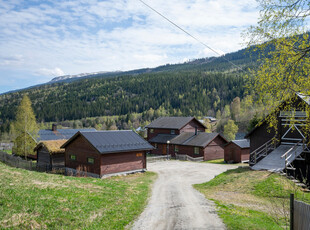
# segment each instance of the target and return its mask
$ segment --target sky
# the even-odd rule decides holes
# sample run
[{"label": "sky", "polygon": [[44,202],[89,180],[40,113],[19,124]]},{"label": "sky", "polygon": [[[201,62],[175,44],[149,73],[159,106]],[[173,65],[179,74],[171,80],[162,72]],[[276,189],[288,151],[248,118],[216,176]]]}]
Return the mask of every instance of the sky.
[{"label": "sky", "polygon": [[[104,71],[122,71],[148,67],[154,67],[165,64],[182,63],[189,60],[217,55],[172,25],[138,0],[111,0],[107,1],[91,0],[53,1],[35,0],[0,0],[0,94],[9,91],[47,82],[57,76]],[[149,5],[207,45],[221,54],[232,52],[244,48],[244,41],[241,35],[250,25],[256,25],[259,16],[256,0],[143,0]]]}]

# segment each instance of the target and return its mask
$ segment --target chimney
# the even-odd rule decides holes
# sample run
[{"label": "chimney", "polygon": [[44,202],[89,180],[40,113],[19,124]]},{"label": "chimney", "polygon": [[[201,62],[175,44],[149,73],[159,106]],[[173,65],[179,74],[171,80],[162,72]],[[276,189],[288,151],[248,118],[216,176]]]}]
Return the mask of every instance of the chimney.
[{"label": "chimney", "polygon": [[56,124],[52,124],[52,131],[57,131],[57,125]]},{"label": "chimney", "polygon": [[198,133],[197,126],[195,126],[195,135],[199,134]]}]

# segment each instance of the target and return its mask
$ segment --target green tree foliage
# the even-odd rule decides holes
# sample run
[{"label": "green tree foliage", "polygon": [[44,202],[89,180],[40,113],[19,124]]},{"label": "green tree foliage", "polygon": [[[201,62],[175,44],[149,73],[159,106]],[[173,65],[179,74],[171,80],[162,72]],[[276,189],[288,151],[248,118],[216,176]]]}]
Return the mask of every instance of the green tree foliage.
[{"label": "green tree foliage", "polygon": [[231,104],[231,111],[232,119],[234,120],[238,120],[240,112],[240,99],[241,98],[237,97],[235,98],[234,98],[232,103]]},{"label": "green tree foliage", "polygon": [[37,125],[35,116],[33,110],[31,106],[31,102],[28,96],[24,95],[17,109],[16,116],[16,121],[15,121],[12,129],[14,130],[16,139],[15,137],[13,152],[18,155],[28,157],[26,156],[33,153],[35,147],[35,143],[34,139],[36,138],[38,131],[38,125]]},{"label": "green tree foliage", "polygon": [[226,138],[230,141],[230,140],[234,140],[235,138],[235,136],[238,131],[238,127],[233,120],[228,120],[227,124],[224,127],[224,133],[223,133]]},{"label": "green tree foliage", "polygon": [[[268,108],[272,109],[278,106],[278,102],[285,100],[294,100],[294,93],[301,93],[309,96],[310,82],[309,73],[310,75],[310,40],[307,26],[310,18],[310,4],[308,0],[259,0],[260,12],[260,18],[257,25],[250,28],[246,34],[249,39],[248,46],[255,45],[257,49],[263,50],[261,58],[262,64],[257,68],[252,69],[250,76],[249,87],[253,89],[259,96],[259,100],[264,100],[264,104],[267,104]],[[288,105],[286,110],[293,110]],[[270,122],[271,126],[276,127],[276,125]],[[270,116],[270,121],[275,119]],[[287,103],[292,105],[293,103]]]}]

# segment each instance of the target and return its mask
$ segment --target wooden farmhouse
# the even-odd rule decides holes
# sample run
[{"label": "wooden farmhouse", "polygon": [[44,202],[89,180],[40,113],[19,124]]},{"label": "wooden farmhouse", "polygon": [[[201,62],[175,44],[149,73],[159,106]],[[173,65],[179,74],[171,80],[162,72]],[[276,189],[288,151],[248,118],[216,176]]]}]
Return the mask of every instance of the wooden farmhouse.
[{"label": "wooden farmhouse", "polygon": [[65,166],[64,162],[65,158],[64,155],[65,151],[66,150],[60,147],[68,140],[50,140],[48,141],[43,141],[38,144],[35,149],[35,150],[37,154],[37,165],[38,167],[43,169],[50,170],[54,168],[61,168]]},{"label": "wooden farmhouse", "polygon": [[[277,129],[269,128],[266,119],[264,120],[245,136],[250,140],[250,160],[249,162],[253,169],[258,170],[267,170],[279,172],[287,172],[299,178],[304,177],[310,178],[310,170],[308,170],[310,161],[308,144],[309,140],[309,134],[304,128],[309,125],[309,122],[307,114],[310,108],[310,98],[299,94],[296,94],[294,99],[282,102],[273,114],[277,120]],[[294,108],[289,111],[285,108],[289,108],[288,105]]]},{"label": "wooden farmhouse", "polygon": [[153,154],[164,155],[170,155],[174,157],[179,156],[188,156],[194,158],[200,158],[203,160],[211,160],[224,158],[224,145],[228,143],[224,137],[217,133],[205,133],[205,126],[193,117],[161,117],[146,126],[147,130],[147,140],[156,148],[150,152]]},{"label": "wooden farmhouse", "polygon": [[67,172],[71,172],[74,174],[80,172],[84,172],[90,176],[101,177],[110,174],[143,171],[146,169],[146,152],[150,151],[153,147],[135,132],[125,130],[123,131],[105,131],[89,132],[81,131],[77,133],[64,144],[61,148],[65,148],[65,165]]},{"label": "wooden farmhouse", "polygon": [[[39,130],[37,137],[33,137],[29,134],[27,134],[27,140],[35,145],[41,144],[39,143],[43,141],[58,140],[67,140],[71,138],[74,134],[81,130],[88,131],[96,131],[96,129],[57,129],[57,125],[53,124],[51,129],[43,129]],[[37,155],[36,151],[31,150],[32,154],[29,154],[27,157],[34,160],[37,160]],[[18,148],[18,146],[14,146],[12,150],[14,154],[14,148]],[[13,144],[15,145],[20,142],[18,142],[18,141]],[[17,137],[17,139],[20,138],[24,138],[22,137]]]},{"label": "wooden farmhouse", "polygon": [[231,141],[225,146],[224,151],[224,160],[225,162],[234,163],[246,162],[249,161],[250,149],[250,144],[249,140],[245,139],[241,140],[235,140]]}]

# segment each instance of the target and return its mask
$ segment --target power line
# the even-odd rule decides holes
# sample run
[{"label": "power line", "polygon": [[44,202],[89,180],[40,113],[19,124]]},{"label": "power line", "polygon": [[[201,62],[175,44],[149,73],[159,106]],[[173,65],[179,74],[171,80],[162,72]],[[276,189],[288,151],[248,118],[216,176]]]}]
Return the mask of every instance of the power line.
[{"label": "power line", "polygon": [[[149,5],[142,0],[138,0],[142,3],[156,13],[162,17],[170,23],[189,36],[213,52],[220,56],[221,56],[221,54],[209,46],[205,43],[200,40],[194,36],[178,25],[165,16]],[[225,60],[237,68],[242,71],[245,71],[242,68],[235,64],[234,63],[223,56],[224,61]]]}]

